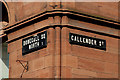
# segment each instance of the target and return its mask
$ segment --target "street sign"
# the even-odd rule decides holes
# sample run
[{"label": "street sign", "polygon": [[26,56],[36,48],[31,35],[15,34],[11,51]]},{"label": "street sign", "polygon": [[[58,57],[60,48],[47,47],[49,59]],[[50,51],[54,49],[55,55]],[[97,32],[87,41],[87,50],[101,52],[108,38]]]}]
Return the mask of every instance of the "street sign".
[{"label": "street sign", "polygon": [[76,44],[77,45],[89,47],[103,50],[106,50],[106,40],[95,38],[87,36],[77,34],[71,33],[69,33],[69,42],[72,44]]},{"label": "street sign", "polygon": [[22,40],[22,55],[24,55],[37,50],[43,48],[47,46],[47,31],[40,33],[36,35],[26,38]]}]

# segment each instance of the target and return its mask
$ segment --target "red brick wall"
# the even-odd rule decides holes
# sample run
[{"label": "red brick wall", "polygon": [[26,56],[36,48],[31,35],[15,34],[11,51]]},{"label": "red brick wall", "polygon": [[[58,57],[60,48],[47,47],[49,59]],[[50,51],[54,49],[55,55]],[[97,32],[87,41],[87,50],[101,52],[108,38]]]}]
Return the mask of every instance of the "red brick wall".
[{"label": "red brick wall", "polygon": [[[35,51],[23,56],[22,53],[22,39],[26,38],[30,36],[35,35],[33,34],[23,38],[21,38],[15,41],[8,44],[8,52],[10,56],[9,61],[10,72],[9,77],[12,78],[20,78],[22,73],[24,69],[20,63],[15,61],[18,60],[28,61],[28,71],[25,71],[22,76],[22,78],[55,78],[53,77],[59,78],[60,76],[60,27],[55,27],[57,28],[49,28],[36,33],[34,34],[40,33],[44,31],[47,31],[47,47],[39,50]],[[40,22],[30,26],[28,26],[24,28],[9,34],[8,37],[8,41],[11,40],[15,39],[22,36],[32,32],[33,31],[43,28],[41,25],[48,25],[41,22],[43,21]],[[51,24],[54,22],[55,24],[60,23],[60,16],[59,18],[58,16],[54,18],[54,21],[52,17],[49,18],[47,23],[50,25]],[[27,64],[25,62],[21,62],[25,65]]]},{"label": "red brick wall", "polygon": [[[26,55],[22,56],[22,39],[16,41],[9,44],[8,45],[10,57],[9,60],[10,66],[9,64],[10,68],[10,78],[20,78],[20,76],[24,68],[23,69],[22,65],[18,62],[15,61],[18,60],[28,61],[28,69],[27,73],[26,70],[23,74],[23,78],[34,78],[34,77],[38,78],[42,77],[41,78],[47,77],[45,78],[49,77],[48,78],[53,76],[53,51],[52,49],[55,49],[50,45],[53,44],[54,44],[49,37],[55,37],[51,34],[54,33],[50,31],[52,31],[52,28],[47,30],[48,39],[47,42],[48,40],[47,48],[44,48],[31,53]],[[21,62],[25,65],[27,63],[25,62]]]},{"label": "red brick wall", "polygon": [[119,17],[118,13],[119,9],[118,4],[119,6],[118,2],[74,2],[76,3],[70,2],[65,2],[67,3],[63,2],[63,4],[62,2],[63,8],[69,9],[77,12],[80,12],[95,16],[97,16],[105,18],[114,20],[118,21],[118,17]]},{"label": "red brick wall", "polygon": [[[45,11],[53,10],[53,7],[51,6],[58,5],[54,8],[57,9],[66,9],[78,12],[80,12],[95,16],[98,16],[104,18],[111,19],[117,21],[118,21],[119,14],[118,16],[119,11],[118,2],[62,2],[61,4],[58,2],[7,2],[8,8],[10,13],[8,14],[10,14],[9,19],[10,21],[9,22],[10,24],[14,24],[16,22],[27,18],[31,16],[35,15],[39,13],[41,13]],[[59,6],[61,5],[62,7]]]},{"label": "red brick wall", "polygon": [[[87,32],[83,30],[81,30],[86,29],[99,32],[118,36],[119,30],[112,28],[97,25],[90,23],[85,22],[71,19],[66,17],[67,16],[61,18],[60,16],[56,16],[54,17],[50,17],[47,19],[38,22],[15,31],[9,34],[8,35],[8,41],[15,40],[13,39],[19,38],[19,39],[12,42],[8,43],[8,51],[10,55],[9,57],[10,65],[10,78],[20,78],[22,72],[24,68],[23,68],[19,62],[16,62],[16,60],[23,60],[28,61],[28,71],[24,72],[22,77],[25,78],[77,78],[92,78],[90,77],[99,78],[117,78],[118,76],[118,39],[112,37],[94,33],[92,32]],[[33,4],[31,3],[9,3],[9,6],[11,14],[11,24],[24,19],[31,16],[41,12],[47,3],[41,3],[41,5],[38,3]],[[113,5],[115,8],[115,13],[107,15],[106,14],[112,10],[109,11],[107,6],[111,4],[110,8],[112,5],[112,3],[95,3],[96,4],[91,3],[82,3],[86,5],[86,9],[81,9],[85,7],[85,6],[80,3],[69,3],[71,4],[61,3],[63,4],[63,8],[67,8],[71,10],[87,12],[88,8],[90,10],[90,14],[93,14],[103,16],[109,18],[109,17],[115,20],[118,18],[116,14],[117,12],[116,7],[116,3],[113,3]],[[23,39],[38,33],[43,32],[43,31],[47,31],[47,47],[36,51],[31,53],[24,56],[22,56],[22,39]],[[69,43],[69,32],[73,33],[87,36],[94,37],[106,40],[106,51],[101,50],[93,48],[83,47],[85,46],[74,45]],[[50,27],[54,25],[62,25],[64,24],[73,26],[79,28],[83,29],[74,29],[71,27],[64,26],[62,27],[60,26]],[[97,10],[99,5],[100,5],[104,6],[104,8],[100,10],[100,14]],[[28,34],[38,30],[39,28],[40,30],[40,31],[37,32],[30,35],[26,35]],[[47,26],[50,26],[46,29],[41,30],[41,29]],[[81,4],[80,7],[81,10],[78,9],[78,4]],[[52,9],[51,8],[51,7],[48,8],[44,10]],[[53,3],[49,3],[49,5],[53,5]],[[17,5],[19,5],[19,7],[13,7]],[[90,7],[88,7],[92,4],[94,5]],[[60,4],[58,3],[54,3],[58,5]],[[70,6],[70,4],[72,5],[74,6]],[[105,7],[106,4],[107,7]],[[107,8],[108,12],[106,10]],[[57,7],[58,8],[61,6]]]},{"label": "red brick wall", "polygon": [[[86,77],[109,78],[117,78],[118,76],[118,51],[117,53],[118,49],[118,39],[113,38],[105,36],[103,36],[95,34],[73,29],[63,28],[62,43],[62,67],[63,65],[62,72],[63,78],[66,77],[78,78],[79,76],[79,78]],[[77,34],[90,36],[92,37],[96,36],[96,38],[98,38],[106,40],[107,44],[106,51],[104,51],[92,48],[85,47],[77,45],[70,44],[69,41],[69,37],[68,39],[69,33],[69,32]]]},{"label": "red brick wall", "polygon": [[[61,33],[61,48],[62,54],[61,52],[62,60],[62,78],[87,78],[91,77],[98,78],[118,78],[118,46],[119,46],[118,43],[119,39],[110,37],[103,35],[93,33],[84,31],[83,30],[79,30],[65,27],[63,27]],[[93,37],[106,40],[106,51],[93,48],[90,48],[82,46],[71,44],[69,42],[69,33],[73,33],[81,35],[90,36],[88,37]],[[109,32],[110,30],[111,29],[115,35],[118,35],[118,30],[116,29],[109,28],[102,26],[99,28],[101,26],[91,24],[89,23],[78,22],[73,22],[73,23],[82,27],[84,27],[92,29],[97,28],[94,30],[98,30],[100,32],[106,30],[106,32],[112,33],[112,32]],[[70,19],[68,19],[68,23],[70,24],[71,23],[72,24]],[[100,29],[104,29],[104,30],[102,30]],[[70,23],[69,22],[70,20]]]},{"label": "red brick wall", "polygon": [[[54,77],[59,78],[61,74],[62,79],[63,78],[87,78],[91,77],[102,78],[117,78],[118,76],[118,39],[116,38],[111,37],[103,35],[97,34],[91,32],[87,32],[82,30],[74,29],[65,27],[61,28],[60,27],[56,27],[54,28],[50,28],[43,30],[46,31],[47,31],[47,47],[36,51],[26,55],[22,56],[22,39],[27,38],[25,37],[15,41],[8,44],[8,51],[10,55],[10,76],[11,78],[15,78],[17,77],[19,78],[24,68],[23,68],[19,62],[16,62],[16,60],[23,60],[28,61],[28,69],[27,73],[26,70],[23,75],[23,78],[34,78],[32,77],[41,78],[52,78]],[[97,38],[106,40],[106,51],[93,48],[83,47],[85,46],[74,45],[69,43],[69,33],[73,33]],[[27,34],[29,31],[30,33],[32,28],[33,30],[33,27],[38,26],[38,25],[34,25],[29,27],[27,27],[17,31],[8,35],[9,40],[16,38],[18,36],[14,36],[14,35],[18,35],[19,36]],[[83,22],[79,22],[79,24],[82,24],[82,27],[88,27],[92,29],[93,29],[96,27],[98,27],[94,30],[99,30],[99,32],[103,31],[98,25],[94,25],[94,27],[93,28],[93,24]],[[61,19],[59,19],[61,18],[57,16],[53,18],[55,19],[51,18],[47,19],[56,24],[59,24]],[[114,33],[114,35],[117,35],[118,31],[117,29],[113,29],[102,26],[100,27],[102,27],[107,30],[109,34],[112,29],[114,31],[110,33]],[[68,17],[63,17],[63,24],[71,22],[71,19],[67,18]],[[74,22],[74,26],[78,25],[77,21],[75,24]],[[29,30],[25,31],[23,30],[27,28],[31,30]],[[22,33],[22,30],[24,34],[19,34],[21,30]],[[39,31],[41,32],[34,33],[36,34],[44,31]],[[39,22],[39,25],[43,24]],[[36,31],[38,29],[37,27]]]}]

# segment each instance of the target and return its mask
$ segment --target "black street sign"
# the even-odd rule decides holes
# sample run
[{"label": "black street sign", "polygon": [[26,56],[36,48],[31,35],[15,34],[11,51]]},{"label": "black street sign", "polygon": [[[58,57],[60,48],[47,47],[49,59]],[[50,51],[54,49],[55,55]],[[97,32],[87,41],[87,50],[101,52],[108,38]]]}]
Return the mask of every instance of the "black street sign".
[{"label": "black street sign", "polygon": [[82,35],[75,34],[73,33],[69,33],[69,42],[72,44],[76,44],[77,45],[89,47],[103,50],[106,50],[106,40],[95,38]]},{"label": "black street sign", "polygon": [[43,48],[47,46],[47,31],[40,33],[36,35],[26,38],[22,40],[22,55],[24,55],[37,50]]}]

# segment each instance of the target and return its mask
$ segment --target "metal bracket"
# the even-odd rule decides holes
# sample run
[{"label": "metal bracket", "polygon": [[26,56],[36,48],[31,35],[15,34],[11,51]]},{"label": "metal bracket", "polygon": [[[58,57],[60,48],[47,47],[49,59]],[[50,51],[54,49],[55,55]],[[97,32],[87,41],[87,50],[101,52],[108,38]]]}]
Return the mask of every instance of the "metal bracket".
[{"label": "metal bracket", "polygon": [[[18,60],[15,61],[18,62],[22,65],[23,69],[24,68],[23,72],[22,72],[20,77],[22,78],[22,76],[25,70],[28,71],[28,61]],[[25,62],[26,64],[25,66],[22,62]]]}]

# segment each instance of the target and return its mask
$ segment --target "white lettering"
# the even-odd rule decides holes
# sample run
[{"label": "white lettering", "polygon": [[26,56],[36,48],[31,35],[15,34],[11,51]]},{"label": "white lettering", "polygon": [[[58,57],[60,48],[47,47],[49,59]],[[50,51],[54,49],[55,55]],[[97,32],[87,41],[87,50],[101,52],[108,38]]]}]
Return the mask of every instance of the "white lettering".
[{"label": "white lettering", "polygon": [[23,46],[25,46],[26,45],[24,40],[23,42]]},{"label": "white lettering", "polygon": [[39,47],[39,42],[35,42],[35,43],[29,45],[29,49],[33,49],[34,48]]},{"label": "white lettering", "polygon": [[99,46],[102,46],[102,42],[100,40],[99,42]]},{"label": "white lettering", "polygon": [[77,37],[77,42],[79,42],[79,37]]},{"label": "white lettering", "polygon": [[97,45],[97,41],[95,39],[94,41],[94,45]]},{"label": "white lettering", "polygon": [[77,40],[75,35],[74,40],[75,42]]},{"label": "white lettering", "polygon": [[41,39],[45,39],[45,34],[41,34]]},{"label": "white lettering", "polygon": [[31,43],[33,43],[33,38],[31,38]]},{"label": "white lettering", "polygon": [[85,38],[83,38],[83,43],[87,43],[85,41]]},{"label": "white lettering", "polygon": [[91,44],[91,39],[89,39],[89,44]]},{"label": "white lettering", "polygon": [[87,45],[89,42],[87,37],[86,40]]},{"label": "white lettering", "polygon": [[94,45],[93,40],[92,38],[91,43],[92,41],[92,45]]},{"label": "white lettering", "polygon": [[102,45],[104,45],[104,42],[102,40]]},{"label": "white lettering", "polygon": [[82,38],[80,36],[80,41],[82,44]]},{"label": "white lettering", "polygon": [[73,37],[75,36],[71,35],[71,40],[73,41],[74,40]]}]

